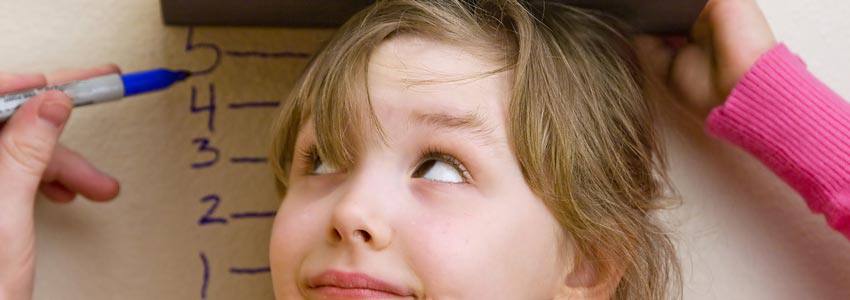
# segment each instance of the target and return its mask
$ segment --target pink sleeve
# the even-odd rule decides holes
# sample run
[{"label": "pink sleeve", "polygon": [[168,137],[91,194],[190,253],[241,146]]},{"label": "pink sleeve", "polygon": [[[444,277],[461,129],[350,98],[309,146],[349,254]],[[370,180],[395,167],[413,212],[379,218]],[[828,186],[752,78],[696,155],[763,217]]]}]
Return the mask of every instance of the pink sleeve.
[{"label": "pink sleeve", "polygon": [[803,197],[812,211],[824,214],[830,226],[850,239],[850,105],[811,74],[802,60],[791,52],[784,44],[779,44],[761,57],[736,86],[724,104],[714,109],[708,117],[706,128],[712,135],[726,140],[741,147],[759,159]]}]

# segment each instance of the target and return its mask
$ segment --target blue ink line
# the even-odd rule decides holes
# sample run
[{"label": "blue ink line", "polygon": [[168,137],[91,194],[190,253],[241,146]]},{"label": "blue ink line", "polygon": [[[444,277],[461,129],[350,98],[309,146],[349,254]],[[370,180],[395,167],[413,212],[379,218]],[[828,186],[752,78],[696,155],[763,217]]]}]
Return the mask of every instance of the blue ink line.
[{"label": "blue ink line", "polygon": [[233,274],[246,275],[250,275],[268,273],[270,272],[270,267],[248,268],[242,268],[230,267],[229,272]]},{"label": "blue ink line", "polygon": [[201,290],[201,299],[203,300],[207,299],[207,292],[209,281],[210,274],[209,269],[209,263],[206,256],[204,252],[200,252],[200,256],[203,266],[203,282]]},{"label": "blue ink line", "polygon": [[227,55],[237,57],[246,57],[269,58],[310,58],[312,54],[308,53],[286,51],[274,52],[256,51],[244,51],[228,50],[224,52]]},{"label": "blue ink line", "polygon": [[229,216],[234,219],[253,218],[274,218],[276,214],[276,211],[263,211],[261,212],[247,212],[233,213]]},{"label": "blue ink line", "polygon": [[229,104],[229,108],[233,109],[252,108],[264,108],[268,107],[273,108],[279,106],[279,101],[257,101],[253,102],[247,102],[233,103]]},{"label": "blue ink line", "polygon": [[267,158],[263,157],[233,157],[231,158],[230,159],[231,163],[265,163],[267,162]]}]

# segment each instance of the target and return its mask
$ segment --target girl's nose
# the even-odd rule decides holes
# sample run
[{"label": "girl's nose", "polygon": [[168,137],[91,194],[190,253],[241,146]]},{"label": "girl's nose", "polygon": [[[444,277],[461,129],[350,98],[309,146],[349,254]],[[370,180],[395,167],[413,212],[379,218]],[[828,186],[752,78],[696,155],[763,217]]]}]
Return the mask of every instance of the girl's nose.
[{"label": "girl's nose", "polygon": [[386,248],[391,243],[393,236],[393,231],[386,218],[387,206],[386,193],[382,193],[366,184],[359,184],[359,186],[354,186],[340,196],[334,207],[330,229],[328,233],[328,241],[334,244],[348,244],[354,246],[363,245],[377,251]]}]

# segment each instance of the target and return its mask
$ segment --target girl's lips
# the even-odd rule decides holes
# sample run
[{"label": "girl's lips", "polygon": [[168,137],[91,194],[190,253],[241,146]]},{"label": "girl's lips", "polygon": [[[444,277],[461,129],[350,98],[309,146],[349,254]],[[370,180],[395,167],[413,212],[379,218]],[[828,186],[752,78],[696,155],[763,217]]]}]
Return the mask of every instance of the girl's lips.
[{"label": "girl's lips", "polygon": [[316,276],[309,278],[307,284],[309,289],[326,296],[346,298],[376,298],[399,297],[409,297],[413,296],[413,292],[406,288],[397,286],[374,278],[362,273],[350,273],[332,270],[330,270]]}]

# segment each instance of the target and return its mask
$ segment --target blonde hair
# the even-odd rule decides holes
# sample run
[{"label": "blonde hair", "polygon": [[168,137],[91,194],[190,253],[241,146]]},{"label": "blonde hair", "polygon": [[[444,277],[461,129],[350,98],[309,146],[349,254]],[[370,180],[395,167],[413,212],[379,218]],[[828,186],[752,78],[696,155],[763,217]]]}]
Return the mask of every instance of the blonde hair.
[{"label": "blonde hair", "polygon": [[513,90],[507,116],[509,140],[528,185],[544,202],[574,243],[578,254],[576,260],[591,264],[600,276],[616,276],[614,299],[652,299],[679,298],[679,267],[669,235],[660,227],[653,212],[661,208],[666,178],[664,157],[653,124],[653,107],[641,91],[645,82],[625,26],[615,19],[595,11],[554,4],[533,3],[517,0],[383,0],[353,16],[313,59],[291,92],[275,124],[271,160],[281,191],[285,193],[297,134],[307,119],[313,118],[319,154],[327,163],[344,168],[352,165],[365,140],[362,132],[381,132],[366,89],[366,73],[370,52],[393,35],[411,33],[471,47],[504,63],[504,67],[493,72],[513,70]]}]

